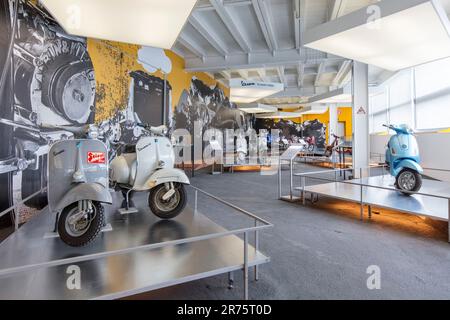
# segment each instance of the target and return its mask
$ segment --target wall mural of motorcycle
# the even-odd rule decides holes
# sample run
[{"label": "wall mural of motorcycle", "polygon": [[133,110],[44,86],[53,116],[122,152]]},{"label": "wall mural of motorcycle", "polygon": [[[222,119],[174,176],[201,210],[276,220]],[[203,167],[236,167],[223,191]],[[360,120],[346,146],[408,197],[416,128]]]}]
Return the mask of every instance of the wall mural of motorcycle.
[{"label": "wall mural of motorcycle", "polygon": [[282,120],[276,121],[273,119],[257,119],[255,125],[256,130],[267,130],[276,129],[280,130],[280,145],[287,147],[293,143],[299,143],[301,139],[306,140],[307,143],[311,144],[311,151],[319,149],[324,149],[326,146],[326,125],[316,119],[311,121],[306,121],[302,123],[296,123],[290,120]]},{"label": "wall mural of motorcycle", "polygon": [[174,116],[174,129],[183,128],[187,129],[190,133],[194,133],[194,124],[197,120],[201,123],[204,131],[211,128],[220,129],[242,129],[245,131],[251,128],[251,118],[246,114],[238,109],[236,105],[230,102],[229,98],[225,96],[224,91],[217,86],[213,88],[209,87],[199,79],[193,78],[189,90],[184,90],[175,109]]}]

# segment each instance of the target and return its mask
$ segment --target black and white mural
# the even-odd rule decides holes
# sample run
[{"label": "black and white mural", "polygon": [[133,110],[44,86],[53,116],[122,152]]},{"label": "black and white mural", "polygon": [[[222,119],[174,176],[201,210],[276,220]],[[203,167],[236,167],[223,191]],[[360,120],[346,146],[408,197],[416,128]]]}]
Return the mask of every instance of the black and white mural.
[{"label": "black and white mural", "polygon": [[273,129],[278,129],[280,132],[280,141],[286,141],[287,144],[297,143],[301,139],[312,141],[317,149],[322,149],[326,147],[326,125],[316,119],[311,121],[306,121],[302,123],[296,123],[290,120],[284,120],[282,119],[277,121],[273,119],[257,119],[255,125],[255,129],[258,130],[264,129],[269,131]]}]

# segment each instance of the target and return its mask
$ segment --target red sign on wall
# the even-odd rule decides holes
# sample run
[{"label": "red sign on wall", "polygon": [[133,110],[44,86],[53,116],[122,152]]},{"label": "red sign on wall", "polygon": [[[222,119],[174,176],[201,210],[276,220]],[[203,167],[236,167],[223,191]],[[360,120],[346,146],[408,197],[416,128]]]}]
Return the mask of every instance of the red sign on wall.
[{"label": "red sign on wall", "polygon": [[106,162],[106,156],[104,152],[88,152],[87,155],[87,160],[89,164],[105,164]]}]

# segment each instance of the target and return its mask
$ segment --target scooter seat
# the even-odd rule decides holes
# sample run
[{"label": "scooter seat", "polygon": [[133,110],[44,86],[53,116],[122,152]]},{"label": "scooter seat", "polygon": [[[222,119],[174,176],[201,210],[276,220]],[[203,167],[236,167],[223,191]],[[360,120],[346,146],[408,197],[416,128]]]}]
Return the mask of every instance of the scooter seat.
[{"label": "scooter seat", "polygon": [[136,153],[136,144],[128,144],[123,147],[123,153]]}]

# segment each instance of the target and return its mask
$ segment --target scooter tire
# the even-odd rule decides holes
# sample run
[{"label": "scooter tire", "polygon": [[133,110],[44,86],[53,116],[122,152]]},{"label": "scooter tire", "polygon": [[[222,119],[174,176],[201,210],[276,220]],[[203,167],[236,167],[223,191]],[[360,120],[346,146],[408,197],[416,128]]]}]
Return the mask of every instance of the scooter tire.
[{"label": "scooter tire", "polygon": [[[416,183],[414,188],[411,190],[409,191],[413,192],[417,192],[421,189],[422,185],[422,179],[423,181],[421,174],[413,170],[409,169],[404,169],[397,175],[396,179],[395,186],[398,190],[402,191],[402,188],[400,187],[399,180],[400,176],[406,171],[407,171],[414,175]],[[411,196],[412,195],[411,193],[403,192],[402,193],[407,196]]]},{"label": "scooter tire", "polygon": [[73,209],[77,207],[79,203],[74,203],[70,205],[63,209],[58,220],[58,232],[61,240],[66,244],[73,247],[80,247],[85,246],[89,244],[94,241],[100,232],[104,224],[105,215],[104,214],[104,208],[101,204],[97,202],[92,202],[96,209],[96,214],[86,232],[81,235],[77,237],[70,234],[66,229],[66,220]]},{"label": "scooter tire", "polygon": [[153,214],[162,219],[168,220],[177,217],[184,209],[187,203],[187,197],[185,189],[183,184],[175,184],[176,192],[178,192],[179,199],[178,203],[174,209],[169,211],[165,211],[160,209],[156,202],[158,201],[157,198],[160,193],[162,188],[165,188],[164,184],[157,186],[150,190],[148,201],[149,207]]}]

